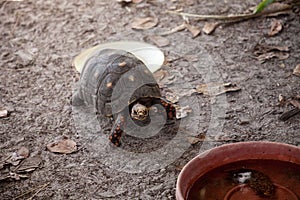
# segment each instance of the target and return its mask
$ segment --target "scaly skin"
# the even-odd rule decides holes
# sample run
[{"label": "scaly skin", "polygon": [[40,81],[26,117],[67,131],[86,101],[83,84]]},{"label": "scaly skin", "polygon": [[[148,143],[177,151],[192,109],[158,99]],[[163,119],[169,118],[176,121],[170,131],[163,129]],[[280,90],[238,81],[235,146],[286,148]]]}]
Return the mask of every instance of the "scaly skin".
[{"label": "scaly skin", "polygon": [[[113,127],[110,134],[109,139],[112,143],[113,144],[118,147],[121,146],[121,136],[123,135],[124,131],[123,132],[125,125],[126,127],[126,121],[123,113],[119,113],[116,119]],[[176,110],[174,106],[169,102],[166,100],[161,98],[160,101],[161,104],[165,109],[167,116],[167,121],[172,121],[176,120]],[[134,116],[130,116],[133,118],[134,118]],[[136,117],[135,119],[137,120]],[[137,103],[139,103],[138,101]],[[148,112],[147,113],[148,115]]]}]

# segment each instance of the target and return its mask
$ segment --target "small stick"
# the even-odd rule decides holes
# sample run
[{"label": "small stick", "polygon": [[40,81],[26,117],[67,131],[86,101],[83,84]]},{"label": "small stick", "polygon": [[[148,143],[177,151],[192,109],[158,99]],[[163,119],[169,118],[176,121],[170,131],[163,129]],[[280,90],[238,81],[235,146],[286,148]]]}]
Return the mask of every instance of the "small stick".
[{"label": "small stick", "polygon": [[227,20],[231,21],[238,20],[244,20],[257,17],[264,15],[279,13],[284,11],[292,9],[293,6],[291,5],[287,5],[279,8],[275,8],[271,10],[265,10],[261,12],[257,13],[240,14],[232,15],[203,15],[186,13],[182,12],[170,11],[166,11],[167,13],[172,14],[181,15],[181,16],[197,18],[195,19],[200,20],[222,20],[226,21]]},{"label": "small stick", "polygon": [[41,191],[45,188],[51,183],[49,182],[45,184],[40,188],[40,189],[29,198],[26,200],[32,200],[34,196],[35,196]]},{"label": "small stick", "polygon": [[43,189],[49,185],[51,183],[49,182],[41,186],[39,186],[35,188],[31,189],[20,195],[14,198],[14,200],[18,199],[28,194],[37,190],[38,190],[33,196],[28,199],[29,200],[30,200],[36,195]]},{"label": "small stick", "polygon": [[290,118],[298,114],[299,112],[300,114],[300,110],[299,108],[295,108],[293,109],[283,113],[279,118],[281,121],[286,121]]}]

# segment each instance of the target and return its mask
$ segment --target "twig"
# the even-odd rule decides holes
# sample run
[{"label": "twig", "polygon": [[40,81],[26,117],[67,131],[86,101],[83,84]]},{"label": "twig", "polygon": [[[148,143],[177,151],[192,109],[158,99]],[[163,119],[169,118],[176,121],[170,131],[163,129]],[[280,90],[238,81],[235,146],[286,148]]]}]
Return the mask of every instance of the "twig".
[{"label": "twig", "polygon": [[264,15],[279,13],[284,11],[289,10],[293,8],[293,5],[286,5],[281,7],[272,9],[273,10],[265,10],[261,12],[257,13],[238,14],[234,15],[203,15],[187,13],[182,12],[170,11],[166,11],[167,13],[171,14],[182,15],[180,16],[190,17],[194,18],[198,20],[222,20],[227,21],[244,20],[257,17]]},{"label": "twig", "polygon": [[284,121],[286,121],[290,118],[298,114],[299,112],[300,114],[300,109],[298,108],[294,108],[294,109],[284,112],[279,118],[279,120]]},{"label": "twig", "polygon": [[35,196],[41,191],[45,188],[51,183],[49,181],[48,183],[43,185],[40,189],[29,198],[26,200],[32,200],[34,196]]},{"label": "twig", "polygon": [[14,200],[18,199],[28,194],[37,190],[37,192],[33,194],[34,195],[27,199],[28,200],[32,200],[32,198],[36,195],[42,190],[50,184],[52,182],[49,182],[45,184],[29,190],[22,194],[14,198]]}]

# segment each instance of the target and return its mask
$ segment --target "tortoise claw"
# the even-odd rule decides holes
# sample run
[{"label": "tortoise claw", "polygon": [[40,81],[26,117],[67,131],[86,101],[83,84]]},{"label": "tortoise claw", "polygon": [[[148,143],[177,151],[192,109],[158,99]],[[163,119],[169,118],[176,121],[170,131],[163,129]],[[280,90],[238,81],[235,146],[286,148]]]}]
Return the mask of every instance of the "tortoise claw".
[{"label": "tortoise claw", "polygon": [[111,143],[118,147],[121,146],[121,137],[124,132],[122,129],[124,127],[125,123],[124,116],[121,114],[119,114],[116,120],[112,130],[111,131],[111,135],[109,137],[109,141],[110,139]]}]

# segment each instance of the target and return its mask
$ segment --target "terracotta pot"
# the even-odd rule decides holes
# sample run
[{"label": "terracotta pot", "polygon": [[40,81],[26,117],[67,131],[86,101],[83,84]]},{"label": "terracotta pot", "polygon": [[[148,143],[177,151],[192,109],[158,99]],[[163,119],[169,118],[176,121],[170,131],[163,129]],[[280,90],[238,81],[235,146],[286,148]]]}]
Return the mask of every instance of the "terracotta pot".
[{"label": "terracotta pot", "polygon": [[211,171],[224,165],[236,162],[250,160],[275,160],[288,162],[296,164],[300,166],[300,148],[295,146],[280,143],[270,142],[239,142],[220,146],[204,152],[200,154],[194,158],[184,167],[179,175],[177,182],[176,191],[176,200],[183,200],[187,199],[188,193],[194,183],[204,175]]}]

